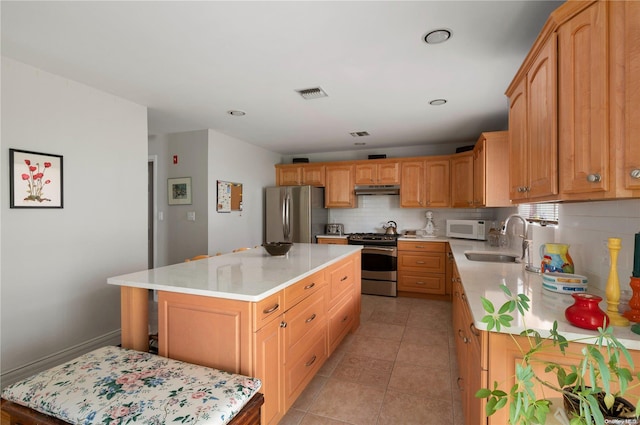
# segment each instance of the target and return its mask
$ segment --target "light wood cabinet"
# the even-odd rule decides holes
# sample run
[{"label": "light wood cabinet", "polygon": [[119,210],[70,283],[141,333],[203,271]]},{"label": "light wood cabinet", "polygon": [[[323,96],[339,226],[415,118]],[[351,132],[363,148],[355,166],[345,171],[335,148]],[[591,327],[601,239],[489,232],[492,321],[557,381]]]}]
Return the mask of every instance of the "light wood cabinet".
[{"label": "light wood cabinet", "polygon": [[640,6],[639,2],[578,1],[565,3],[553,12],[506,93],[509,98],[510,171],[510,196],[513,202],[564,200],[573,201],[640,197],[640,170],[640,150],[637,141],[640,131],[640,78]]},{"label": "light wood cabinet", "polygon": [[279,186],[311,185],[321,187],[325,187],[325,166],[318,164],[278,164],[276,167],[276,184]]},{"label": "light wood cabinet", "polygon": [[258,302],[250,302],[162,291],[158,291],[159,315],[158,319],[159,337],[159,355],[258,378],[262,381],[261,391],[265,396],[265,403],[261,410],[262,424],[276,425],[347,333],[355,331],[359,325],[360,305],[360,253],[358,252],[313,274]]},{"label": "light wood cabinet", "polygon": [[403,161],[401,164],[401,179],[402,183],[400,189],[400,206],[406,208],[425,208],[425,203],[424,170],[425,164],[425,160],[414,160],[412,161]]},{"label": "light wood cabinet", "polygon": [[446,291],[446,257],[445,253],[446,249],[446,242],[401,241],[398,241],[398,291],[440,295],[445,295]]},{"label": "light wood cabinet", "polygon": [[325,176],[326,180],[325,191],[325,208],[356,208],[356,199],[354,189],[354,176],[355,166],[352,164],[339,164],[326,165],[326,172]]},{"label": "light wood cabinet", "polygon": [[606,2],[596,2],[570,19],[558,28],[558,102],[559,154],[562,161],[560,165],[560,189],[563,194],[596,192],[609,190],[610,179],[609,166],[609,139],[607,105],[609,101],[607,72],[608,68],[608,48],[607,44],[608,16]]},{"label": "light wood cabinet", "polygon": [[557,94],[556,34],[552,33],[540,44],[534,45],[533,61],[523,66],[507,91],[510,103],[509,108],[509,138],[510,190],[510,199],[515,202],[556,199],[558,193],[557,112],[556,92]]},{"label": "light wood cabinet", "polygon": [[369,185],[373,184],[392,185],[400,183],[400,167],[398,162],[384,161],[386,162],[357,163],[355,167],[355,184]]},{"label": "light wood cabinet", "polygon": [[453,325],[457,357],[458,371],[457,385],[461,395],[463,411],[466,425],[486,425],[487,418],[485,412],[485,399],[479,399],[474,396],[478,389],[487,387],[488,375],[487,357],[488,337],[487,332],[476,329],[473,323],[473,319],[455,264],[453,270]]},{"label": "light wood cabinet", "polygon": [[333,237],[331,238],[318,236],[317,239],[317,243],[320,244],[334,244],[347,245],[348,241],[346,237],[342,238],[337,238]]},{"label": "light wood cabinet", "polygon": [[438,156],[428,158],[424,160],[409,160],[401,162],[401,173],[400,206],[406,208],[425,208],[446,207],[450,207],[450,171],[449,156]]},{"label": "light wood cabinet", "polygon": [[[640,77],[640,13],[640,2],[617,2],[610,6],[617,25],[613,26],[612,45],[618,47],[614,51],[614,64],[613,81],[617,88],[618,80],[623,88],[621,105],[622,111],[614,105],[613,124],[614,129],[620,128],[620,132],[613,132],[612,139],[618,142],[614,146],[616,165],[615,169],[616,175],[615,181],[618,187],[627,191],[619,195],[640,197]],[[618,185],[618,179],[623,180]]]},{"label": "light wood cabinet", "polygon": [[434,157],[425,160],[425,171],[424,175],[425,181],[425,203],[424,207],[430,208],[437,207],[450,207],[450,162],[449,157]]},{"label": "light wood cabinet", "polygon": [[509,195],[509,164],[508,131],[501,131],[499,132],[490,132],[482,133],[473,150],[473,207],[502,207],[511,206]]},{"label": "light wood cabinet", "polygon": [[458,208],[473,207],[473,151],[452,155],[450,163],[451,165],[451,207]]}]

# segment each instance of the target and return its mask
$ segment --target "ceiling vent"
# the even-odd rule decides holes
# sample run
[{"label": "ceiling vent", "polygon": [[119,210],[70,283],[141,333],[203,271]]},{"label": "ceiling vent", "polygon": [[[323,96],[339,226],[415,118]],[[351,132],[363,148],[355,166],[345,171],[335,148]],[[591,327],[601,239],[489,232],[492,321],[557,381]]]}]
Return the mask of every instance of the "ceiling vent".
[{"label": "ceiling vent", "polygon": [[351,132],[350,135],[354,137],[363,137],[371,135],[368,132],[364,131],[360,131],[358,132]]},{"label": "ceiling vent", "polygon": [[302,97],[307,100],[325,97],[328,97],[327,93],[321,88],[320,87],[316,87],[314,88],[310,88],[306,89],[296,90],[300,95]]}]

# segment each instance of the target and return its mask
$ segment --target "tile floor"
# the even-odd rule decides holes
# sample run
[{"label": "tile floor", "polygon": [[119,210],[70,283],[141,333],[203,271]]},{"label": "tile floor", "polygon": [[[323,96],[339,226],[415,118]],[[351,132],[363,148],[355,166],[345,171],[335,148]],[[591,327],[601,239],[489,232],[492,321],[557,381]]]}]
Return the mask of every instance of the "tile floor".
[{"label": "tile floor", "polygon": [[457,369],[452,324],[451,302],[406,298],[393,298],[363,295],[361,324],[357,332],[348,335],[339,348],[335,351],[278,425],[420,425],[443,424],[464,425],[461,403],[456,383]]}]

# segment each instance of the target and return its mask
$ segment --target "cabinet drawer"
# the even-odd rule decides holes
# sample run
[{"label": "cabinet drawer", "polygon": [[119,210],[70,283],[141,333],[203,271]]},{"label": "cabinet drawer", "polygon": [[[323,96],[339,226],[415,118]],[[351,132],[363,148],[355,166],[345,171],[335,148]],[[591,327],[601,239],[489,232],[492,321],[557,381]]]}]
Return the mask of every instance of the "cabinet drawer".
[{"label": "cabinet drawer", "polygon": [[398,251],[411,251],[434,252],[444,253],[446,250],[446,242],[435,242],[413,241],[398,241]]},{"label": "cabinet drawer", "polygon": [[399,272],[398,290],[405,291],[445,295],[445,275],[440,274],[414,273],[410,272]]},{"label": "cabinet drawer", "polygon": [[353,260],[349,259],[329,270],[329,283],[330,289],[329,302],[331,303],[347,290],[352,288],[355,282],[355,272]]},{"label": "cabinet drawer", "polygon": [[253,330],[254,332],[258,330],[267,323],[278,316],[284,311],[283,304],[283,291],[280,291],[260,301],[253,304],[253,313],[254,319]]},{"label": "cabinet drawer", "polygon": [[286,409],[288,409],[324,363],[327,357],[327,345],[326,332],[314,333],[313,338],[309,338],[310,343],[304,351],[297,349],[295,354],[288,356],[289,362],[285,361],[285,403]]},{"label": "cabinet drawer", "polygon": [[332,353],[342,340],[344,336],[348,333],[353,323],[355,312],[353,295],[347,295],[340,303],[333,307],[329,314],[328,334],[329,346],[329,353]]},{"label": "cabinet drawer", "polygon": [[320,244],[332,244],[347,245],[348,243],[347,239],[345,238],[327,238],[317,237],[317,243]]},{"label": "cabinet drawer", "polygon": [[285,313],[283,319],[286,324],[285,331],[285,346],[288,353],[300,343],[304,343],[307,339],[309,334],[317,329],[322,328],[326,329],[325,301],[324,290],[311,297],[308,297],[291,309]]},{"label": "cabinet drawer", "polygon": [[399,254],[398,269],[401,270],[414,270],[422,272],[440,273],[444,273],[446,262],[444,253],[416,253],[410,252],[408,253],[404,252]]},{"label": "cabinet drawer", "polygon": [[326,284],[325,274],[324,270],[303,279],[296,283],[284,289],[284,311],[288,310],[305,298],[316,292]]}]

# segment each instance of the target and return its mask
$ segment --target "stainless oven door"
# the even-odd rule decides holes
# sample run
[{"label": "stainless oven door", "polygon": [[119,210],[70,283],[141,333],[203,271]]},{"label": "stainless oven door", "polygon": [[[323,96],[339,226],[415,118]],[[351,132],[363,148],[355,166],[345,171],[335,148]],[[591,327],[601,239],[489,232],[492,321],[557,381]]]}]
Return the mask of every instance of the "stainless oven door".
[{"label": "stainless oven door", "polygon": [[362,265],[361,269],[362,277],[362,294],[369,294],[391,296],[397,296],[397,247],[369,246],[365,246],[362,251]]}]

